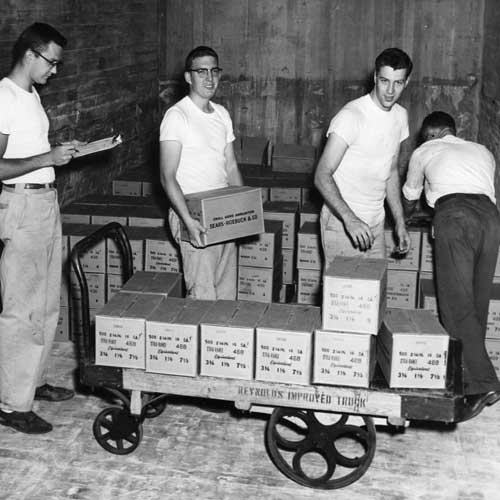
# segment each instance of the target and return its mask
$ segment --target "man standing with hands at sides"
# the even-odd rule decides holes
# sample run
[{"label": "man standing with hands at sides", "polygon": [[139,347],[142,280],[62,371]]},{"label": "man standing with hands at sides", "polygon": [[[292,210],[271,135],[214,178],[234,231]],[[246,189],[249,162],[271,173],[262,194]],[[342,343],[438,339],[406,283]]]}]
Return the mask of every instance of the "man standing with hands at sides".
[{"label": "man standing with hands at sides", "polygon": [[500,218],[496,205],[494,182],[495,162],[493,155],[482,145],[456,137],[455,120],[447,113],[437,111],[428,115],[423,121],[421,135],[424,142],[411,156],[406,181],[403,187],[408,209],[412,210],[425,185],[425,195],[429,206],[434,208],[433,226],[435,266],[438,306],[441,322],[450,335],[460,340],[462,344],[464,377],[464,391],[468,408],[463,420],[471,418],[480,413],[485,406],[489,406],[500,400],[500,383],[485,347],[485,341],[490,295],[500,242]]},{"label": "man standing with hands at sides", "polygon": [[38,434],[50,431],[53,426],[32,411],[33,400],[60,401],[73,397],[74,391],[46,384],[47,361],[54,339],[59,313],[61,273],[61,227],[53,167],[67,164],[73,157],[78,141],[51,148],[48,139],[49,122],[34,85],[44,85],[50,77],[55,74],[61,62],[66,39],[50,25],[35,22],[23,32],[14,45],[11,73],[0,81],[0,179],[3,183],[0,199],[0,238],[5,245],[0,260],[0,279],[3,309],[0,315],[0,423],[25,433]]},{"label": "man standing with hands at sides", "polygon": [[[221,75],[217,53],[209,47],[199,46],[191,51],[186,58],[184,76],[189,88],[189,94],[167,110],[160,126],[160,165],[161,181],[172,206],[169,215],[169,224],[174,238],[180,246],[184,276],[188,297],[199,299],[236,299],[236,280],[237,258],[235,242],[228,242],[202,248],[200,235],[206,231],[199,221],[191,217],[184,196],[191,193],[226,187],[230,185],[242,185],[242,180],[235,157],[233,147],[234,136],[231,118],[224,107],[211,101],[217,90]],[[182,241],[180,235],[181,220],[189,232],[190,241]]]},{"label": "man standing with hands at sides", "polygon": [[328,140],[317,166],[314,183],[324,199],[320,220],[322,243],[326,268],[337,255],[386,258],[384,230],[384,201],[386,197],[394,219],[396,236],[398,244],[397,251],[403,254],[410,249],[410,240],[405,225],[401,197],[398,164],[400,143],[409,136],[407,113],[397,102],[408,83],[412,67],[412,61],[406,53],[397,48],[390,48],[383,51],[375,60],[374,87],[371,92],[346,104],[332,120],[327,133]]}]

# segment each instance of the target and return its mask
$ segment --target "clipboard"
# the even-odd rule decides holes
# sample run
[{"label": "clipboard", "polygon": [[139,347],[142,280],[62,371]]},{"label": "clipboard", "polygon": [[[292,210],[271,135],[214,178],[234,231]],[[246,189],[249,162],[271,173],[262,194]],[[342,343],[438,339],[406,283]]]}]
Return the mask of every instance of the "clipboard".
[{"label": "clipboard", "polygon": [[78,150],[76,152],[73,156],[73,158],[76,158],[92,154],[94,153],[111,149],[117,146],[123,142],[120,134],[112,136],[91,142],[81,146],[78,146]]}]

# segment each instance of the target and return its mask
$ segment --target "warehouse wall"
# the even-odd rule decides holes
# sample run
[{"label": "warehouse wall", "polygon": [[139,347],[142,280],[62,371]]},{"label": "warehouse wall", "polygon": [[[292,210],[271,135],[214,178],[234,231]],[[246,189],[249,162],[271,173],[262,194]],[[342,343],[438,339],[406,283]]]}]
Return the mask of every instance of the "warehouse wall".
[{"label": "warehouse wall", "polygon": [[346,102],[364,93],[370,84],[372,65],[377,54],[386,47],[399,46],[412,56],[416,67],[410,84],[401,102],[410,112],[412,139],[406,146],[402,160],[403,165],[414,144],[416,133],[423,117],[431,110],[442,109],[456,115],[462,135],[475,139],[478,129],[479,92],[476,83],[480,78],[484,0],[319,0],[166,0],[160,4],[164,15],[161,30],[160,52],[161,56],[160,81],[163,110],[185,93],[182,74],[183,60],[190,49],[199,44],[211,45],[219,52],[224,73],[217,98],[231,110],[236,132],[245,135],[262,135],[287,142],[316,145],[321,141],[332,115]]},{"label": "warehouse wall", "polygon": [[[500,40],[500,3],[496,0],[486,0],[484,34],[483,65],[483,84],[481,90],[481,101],[479,117],[479,129],[478,140],[490,149],[496,157],[497,165],[500,165],[500,56],[499,52]],[[497,200],[500,200],[500,175],[499,168],[497,168],[496,177],[496,182]]]},{"label": "warehouse wall", "polygon": [[119,172],[135,167],[147,167],[156,163],[155,157],[158,122],[158,0],[121,1],[117,0],[1,0],[0,5],[0,41],[2,48],[0,52],[0,72],[3,77],[9,70],[11,45],[23,29],[34,21],[51,23],[65,35],[69,42],[64,58],[65,67],[40,92],[51,122],[51,138],[53,142],[72,139],[94,140],[118,133],[122,134],[125,143],[111,152],[94,155],[74,161],[66,168],[58,169],[59,192],[63,203],[83,194],[109,191],[111,179]]}]

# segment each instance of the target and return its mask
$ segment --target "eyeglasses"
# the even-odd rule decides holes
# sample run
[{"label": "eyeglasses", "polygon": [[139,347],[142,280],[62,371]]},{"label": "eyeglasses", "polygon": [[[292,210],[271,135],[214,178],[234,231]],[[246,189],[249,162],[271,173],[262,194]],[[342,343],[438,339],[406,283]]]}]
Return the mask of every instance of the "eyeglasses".
[{"label": "eyeglasses", "polygon": [[57,67],[61,68],[63,66],[63,62],[61,61],[54,61],[47,58],[35,49],[31,49],[32,52],[36,54],[43,59],[49,64],[51,68]]},{"label": "eyeglasses", "polygon": [[207,78],[208,76],[209,70],[211,75],[214,78],[220,77],[220,76],[222,72],[222,68],[218,67],[215,67],[210,69],[204,68],[199,68],[187,70],[190,72],[194,72],[198,74],[201,78]]}]

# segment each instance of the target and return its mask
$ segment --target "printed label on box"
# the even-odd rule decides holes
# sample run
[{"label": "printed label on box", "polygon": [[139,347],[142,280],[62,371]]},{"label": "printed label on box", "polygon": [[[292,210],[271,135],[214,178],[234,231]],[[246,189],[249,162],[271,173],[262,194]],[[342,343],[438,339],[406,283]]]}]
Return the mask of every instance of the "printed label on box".
[{"label": "printed label on box", "polygon": [[314,360],[314,383],[333,385],[343,385],[361,387],[369,387],[374,359],[374,337],[362,334],[316,330],[315,335]]},{"label": "printed label on box", "polygon": [[416,271],[408,271],[389,269],[387,275],[387,307],[399,308],[414,309],[416,305],[417,273]]},{"label": "printed label on box", "polygon": [[161,323],[148,321],[146,329],[147,333],[146,356],[146,370],[151,372],[189,376],[197,376],[198,328],[196,325],[184,325],[172,323]]},{"label": "printed label on box", "polygon": [[200,352],[200,375],[219,377],[242,379],[249,380],[253,378],[254,329],[255,328],[240,328],[201,324]]},{"label": "printed label on box", "polygon": [[256,380],[306,385],[310,384],[312,333],[271,330],[257,328],[256,361]]},{"label": "printed label on box", "polygon": [[169,240],[163,240],[145,239],[145,263],[144,270],[147,271],[172,272],[181,272],[180,259],[178,248],[173,245]]}]

